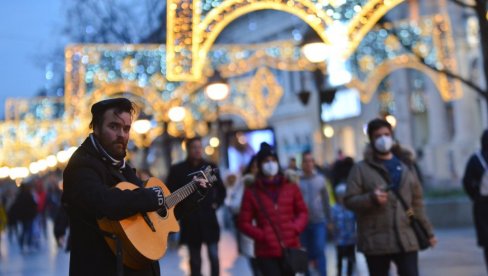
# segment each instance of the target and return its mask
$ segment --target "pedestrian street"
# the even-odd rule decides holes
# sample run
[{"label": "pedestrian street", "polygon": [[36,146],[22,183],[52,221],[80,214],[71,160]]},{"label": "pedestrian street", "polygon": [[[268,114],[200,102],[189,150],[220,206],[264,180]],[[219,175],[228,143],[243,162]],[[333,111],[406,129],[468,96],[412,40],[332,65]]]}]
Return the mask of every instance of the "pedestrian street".
[{"label": "pedestrian street", "polygon": [[[439,242],[436,248],[421,252],[419,256],[420,275],[431,276],[486,276],[486,271],[483,261],[482,250],[476,246],[474,228],[461,228],[457,229],[436,229]],[[69,262],[69,253],[58,249],[53,237],[49,232],[46,240],[42,242],[40,250],[21,253],[16,242],[10,241],[4,231],[1,238],[0,255],[0,276],[68,276]],[[242,256],[238,256],[236,243],[232,233],[223,230],[219,247],[220,264],[222,276],[236,275],[241,276],[251,275],[247,260]],[[170,249],[160,262],[162,275],[177,276],[185,276],[189,270],[187,250],[183,247],[177,249]],[[335,260],[335,248],[330,242],[327,248],[327,255],[328,275],[336,275]],[[364,257],[358,252],[357,257],[357,275],[362,276],[368,275]],[[204,275],[208,275],[210,270],[208,263],[204,261],[203,266]],[[52,224],[48,224],[48,229],[52,229]],[[206,250],[202,248],[204,259]],[[392,275],[396,275],[393,268]]]}]

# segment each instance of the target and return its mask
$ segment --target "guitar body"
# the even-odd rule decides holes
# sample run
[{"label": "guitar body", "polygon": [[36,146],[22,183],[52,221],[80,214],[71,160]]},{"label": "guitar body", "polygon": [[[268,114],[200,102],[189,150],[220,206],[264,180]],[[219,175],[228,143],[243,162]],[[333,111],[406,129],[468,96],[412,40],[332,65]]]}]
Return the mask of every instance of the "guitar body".
[{"label": "guitar body", "polygon": [[[153,231],[144,218],[142,214],[138,214],[119,221],[110,220],[105,218],[98,220],[99,227],[103,230],[117,235],[122,242],[123,254],[123,263],[127,266],[134,269],[141,269],[150,266],[151,263],[162,258],[166,252],[167,248],[167,239],[170,232],[177,232],[181,229],[174,215],[174,207],[166,210],[165,214],[160,215],[156,211],[145,213],[153,224],[156,231]],[[163,190],[165,197],[172,193],[168,189],[158,178],[151,177],[146,183],[146,188],[157,186]],[[115,186],[122,190],[133,190],[140,187],[128,182],[121,182]],[[106,237],[106,241],[116,255],[116,244],[114,238]]]}]

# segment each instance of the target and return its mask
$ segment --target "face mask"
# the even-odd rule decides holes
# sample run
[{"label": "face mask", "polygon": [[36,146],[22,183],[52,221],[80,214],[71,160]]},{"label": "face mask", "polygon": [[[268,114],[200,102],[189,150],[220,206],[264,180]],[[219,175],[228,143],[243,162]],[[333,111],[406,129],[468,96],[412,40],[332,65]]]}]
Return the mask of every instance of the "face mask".
[{"label": "face mask", "polygon": [[382,153],[388,153],[391,149],[393,145],[393,140],[391,136],[388,136],[384,135],[379,137],[375,140],[374,145],[376,150]]},{"label": "face mask", "polygon": [[278,167],[278,163],[273,161],[268,161],[270,162],[263,163],[262,166],[262,170],[264,174],[264,175],[269,176],[275,176],[278,172],[279,168]]}]

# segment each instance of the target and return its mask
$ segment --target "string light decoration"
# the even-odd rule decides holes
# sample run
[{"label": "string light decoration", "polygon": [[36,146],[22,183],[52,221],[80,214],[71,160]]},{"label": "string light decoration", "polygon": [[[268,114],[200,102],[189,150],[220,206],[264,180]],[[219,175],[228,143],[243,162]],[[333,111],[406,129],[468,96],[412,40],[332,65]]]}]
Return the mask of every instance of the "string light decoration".
[{"label": "string light decoration", "polygon": [[332,1],[320,0],[264,0],[260,1],[248,0],[168,0],[167,5],[168,14],[167,39],[167,79],[174,81],[197,81],[202,78],[201,73],[213,43],[223,29],[235,19],[245,14],[258,10],[271,9],[290,13],[300,18],[316,31],[325,43],[331,44],[326,34],[330,25],[334,27],[334,22],[340,22],[347,27],[347,31],[341,39],[347,41],[347,46],[343,53],[346,58],[352,54],[363,38],[371,29],[381,17],[404,0],[350,0],[346,1],[336,0]]},{"label": "string light decoration", "polygon": [[[147,146],[164,131],[173,136],[204,136],[209,132],[207,123],[216,120],[216,111],[202,91],[209,77],[217,70],[228,80],[231,87],[230,95],[221,103],[220,113],[241,116],[249,128],[265,127],[268,117],[272,114],[282,95],[284,89],[276,76],[277,71],[314,71],[316,66],[303,57],[299,47],[292,41],[278,41],[253,45],[216,45],[209,51],[201,79],[193,82],[169,80],[167,76],[167,55],[165,45],[74,45],[66,48],[65,99],[51,97],[25,100],[8,100],[6,108],[7,120],[0,123],[0,168],[29,168],[30,164],[54,155],[66,160],[69,152],[85,138],[91,116],[87,107],[98,101],[109,97],[120,96],[128,97],[156,122],[143,140],[131,134],[137,145]],[[360,88],[362,102],[368,102],[382,80],[393,71],[402,68],[413,68],[427,75],[439,90],[444,100],[452,100],[462,96],[459,84],[430,70],[402,47],[397,39],[401,39],[431,64],[456,72],[457,67],[449,20],[439,15],[423,18],[418,22],[393,22],[401,35],[397,38],[388,34],[392,25],[386,25],[370,30],[349,60],[355,79],[348,85]],[[171,122],[167,111],[176,106],[183,106],[187,115],[181,122]],[[339,0],[335,4],[341,6]]]},{"label": "string light decoration", "polygon": [[455,73],[457,69],[454,46],[449,19],[439,15],[421,18],[418,22],[402,21],[385,24],[370,31],[364,38],[351,58],[354,78],[349,85],[358,89],[361,93],[361,100],[366,103],[370,101],[372,96],[383,79],[394,71],[407,68],[414,69],[427,75],[434,83],[444,101],[450,101],[462,97],[462,89],[459,81],[448,78],[445,74],[436,72],[420,61],[418,57],[422,58],[425,63],[435,68],[448,70]]}]

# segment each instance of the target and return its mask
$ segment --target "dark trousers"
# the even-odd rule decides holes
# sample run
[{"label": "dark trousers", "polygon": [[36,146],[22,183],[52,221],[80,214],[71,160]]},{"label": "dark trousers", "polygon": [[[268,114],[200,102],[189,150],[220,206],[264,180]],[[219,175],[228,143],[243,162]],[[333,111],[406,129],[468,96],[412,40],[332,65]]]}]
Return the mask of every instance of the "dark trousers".
[{"label": "dark trousers", "polygon": [[265,258],[257,257],[256,260],[258,268],[261,274],[261,275],[270,276],[291,276],[295,275],[293,272],[289,271],[284,267],[283,263],[282,258]]},{"label": "dark trousers", "polygon": [[[192,276],[198,276],[202,275],[201,270],[201,265],[202,261],[201,254],[201,244],[197,245],[189,245],[190,269]],[[207,245],[207,251],[210,263],[211,271],[211,276],[219,276],[219,268],[218,247],[218,243],[211,243]]]},{"label": "dark trousers", "polygon": [[394,262],[397,268],[398,274],[400,276],[419,276],[418,265],[418,251],[402,253],[395,254],[379,255],[365,255],[370,275],[381,276],[388,276],[391,261]]},{"label": "dark trousers", "polygon": [[346,245],[342,246],[338,246],[336,247],[337,257],[337,268],[338,276],[342,276],[342,265],[344,258],[347,262],[347,275],[350,276],[353,274],[353,270],[355,265],[355,245]]},{"label": "dark trousers", "polygon": [[487,268],[487,272],[488,270],[488,247],[483,247],[484,252],[485,264]]}]

